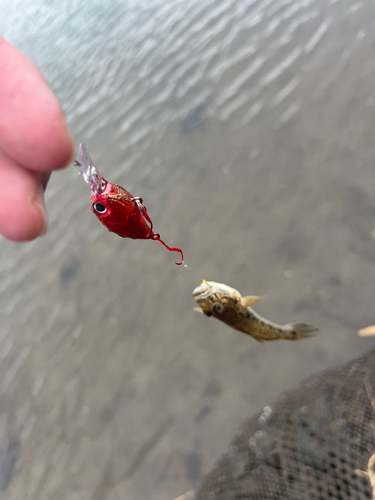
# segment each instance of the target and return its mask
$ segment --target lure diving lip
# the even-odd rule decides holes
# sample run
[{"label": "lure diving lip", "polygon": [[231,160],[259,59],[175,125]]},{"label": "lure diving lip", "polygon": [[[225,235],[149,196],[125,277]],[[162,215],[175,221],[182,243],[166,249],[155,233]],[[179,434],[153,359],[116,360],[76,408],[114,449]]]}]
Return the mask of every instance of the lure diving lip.
[{"label": "lure diving lip", "polygon": [[153,224],[149,216],[141,198],[133,196],[121,186],[109,183],[97,170],[84,144],[80,144],[79,149],[79,162],[75,160],[75,165],[78,167],[90,189],[91,193],[91,210],[105,227],[110,231],[124,238],[159,240],[168,250],[180,252],[181,257],[181,261],[175,264],[180,265],[184,262],[182,249],[175,247],[170,247],[162,241],[159,234],[153,232]]},{"label": "lure diving lip", "polygon": [[80,163],[76,162],[76,164],[82,174],[85,181],[88,185],[92,193],[96,196],[98,196],[104,192],[107,186],[107,182],[96,169],[85,145],[82,142],[79,147],[79,153]]}]

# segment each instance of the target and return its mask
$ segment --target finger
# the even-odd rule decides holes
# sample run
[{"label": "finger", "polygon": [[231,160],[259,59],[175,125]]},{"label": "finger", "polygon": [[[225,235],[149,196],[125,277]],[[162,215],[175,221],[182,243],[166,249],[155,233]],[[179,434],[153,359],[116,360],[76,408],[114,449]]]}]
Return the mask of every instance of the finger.
[{"label": "finger", "polygon": [[39,171],[51,171],[65,166],[72,161],[74,150],[74,145],[67,128],[66,121],[59,103],[51,91],[39,70],[24,54],[0,37],[0,148],[18,163],[29,169]]},{"label": "finger", "polygon": [[48,174],[42,174],[27,170],[6,157],[0,153],[0,185],[3,186],[0,207],[0,233],[8,239],[14,241],[28,241],[36,238],[46,232],[47,228],[47,218],[43,194],[47,179]]}]

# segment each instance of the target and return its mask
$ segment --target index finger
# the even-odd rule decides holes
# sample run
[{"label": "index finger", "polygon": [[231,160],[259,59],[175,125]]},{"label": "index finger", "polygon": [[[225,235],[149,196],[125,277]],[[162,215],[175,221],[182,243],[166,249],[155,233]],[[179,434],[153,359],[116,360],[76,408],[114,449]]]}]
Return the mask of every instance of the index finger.
[{"label": "index finger", "polygon": [[68,131],[65,118],[61,107],[37,67],[24,54],[0,37],[0,148],[11,158],[28,169],[45,172],[64,167],[73,159],[74,147],[72,139]]}]

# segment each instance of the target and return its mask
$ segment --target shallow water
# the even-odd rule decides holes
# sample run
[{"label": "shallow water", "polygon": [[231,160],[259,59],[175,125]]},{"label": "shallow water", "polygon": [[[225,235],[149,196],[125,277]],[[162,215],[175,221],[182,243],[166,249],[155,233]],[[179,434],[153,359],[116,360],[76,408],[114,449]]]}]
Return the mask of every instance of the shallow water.
[{"label": "shallow water", "polygon": [[[306,0],[223,1],[68,1],[17,0],[1,4],[0,32],[37,62],[64,107],[76,143],[85,142],[101,173],[112,182],[118,182],[136,196],[142,196],[157,230],[169,246],[182,246],[186,261],[197,273],[174,266],[174,256],[156,242],[123,240],[105,230],[90,212],[88,187],[72,168],[54,175],[47,192],[50,227],[47,237],[23,246],[0,241],[0,303],[3,314],[0,338],[0,483],[4,499],[171,499],[198,486],[241,422],[279,393],[314,372],[350,358],[367,349],[374,341],[356,338],[357,329],[374,323],[373,286],[375,279],[374,116],[375,109],[374,6],[371,2]],[[255,309],[276,322],[311,321],[321,327],[319,337],[298,343],[279,342],[262,345],[216,321],[194,314],[191,293],[201,277],[234,286],[243,293],[269,296]]]}]

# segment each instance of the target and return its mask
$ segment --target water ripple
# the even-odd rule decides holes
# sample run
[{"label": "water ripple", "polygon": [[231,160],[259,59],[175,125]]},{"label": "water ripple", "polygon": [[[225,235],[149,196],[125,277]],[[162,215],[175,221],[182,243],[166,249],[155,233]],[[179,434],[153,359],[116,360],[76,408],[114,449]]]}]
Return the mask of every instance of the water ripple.
[{"label": "water ripple", "polygon": [[250,79],[260,70],[263,65],[265,61],[264,57],[258,56],[244,72],[240,74],[228,88],[223,92],[222,97],[218,99],[217,104],[221,105],[237,94],[242,87],[249,82]]},{"label": "water ripple", "polygon": [[272,106],[277,106],[287,98],[295,89],[298,85],[300,81],[298,78],[294,77],[286,86],[277,93],[271,103]]},{"label": "water ripple", "polygon": [[298,59],[302,52],[301,47],[296,47],[290,54],[277,65],[267,74],[263,77],[261,81],[262,85],[267,85],[274,81],[278,77],[287,69]]},{"label": "water ripple", "polygon": [[25,347],[20,353],[9,370],[5,374],[1,382],[0,387],[0,393],[3,394],[7,389],[9,385],[20,369],[23,365],[31,349],[30,347]]},{"label": "water ripple", "polygon": [[304,49],[306,53],[311,53],[314,49],[322,39],[324,35],[327,31],[330,24],[330,19],[327,19],[323,21],[323,22],[316,31],[306,45]]},{"label": "water ripple", "polygon": [[301,102],[299,101],[295,101],[297,102],[294,102],[281,114],[279,119],[280,123],[284,123],[288,121],[299,111],[301,107]]}]

